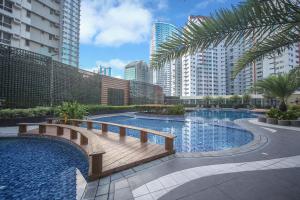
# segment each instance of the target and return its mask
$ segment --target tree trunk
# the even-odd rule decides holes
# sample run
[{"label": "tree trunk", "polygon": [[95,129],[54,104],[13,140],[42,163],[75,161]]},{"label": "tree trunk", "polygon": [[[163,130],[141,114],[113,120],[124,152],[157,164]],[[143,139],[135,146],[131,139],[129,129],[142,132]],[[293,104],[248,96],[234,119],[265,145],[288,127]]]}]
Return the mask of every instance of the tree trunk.
[{"label": "tree trunk", "polygon": [[286,112],[287,110],[287,106],[285,102],[286,101],[281,101],[280,105],[279,106],[279,110],[283,112]]}]

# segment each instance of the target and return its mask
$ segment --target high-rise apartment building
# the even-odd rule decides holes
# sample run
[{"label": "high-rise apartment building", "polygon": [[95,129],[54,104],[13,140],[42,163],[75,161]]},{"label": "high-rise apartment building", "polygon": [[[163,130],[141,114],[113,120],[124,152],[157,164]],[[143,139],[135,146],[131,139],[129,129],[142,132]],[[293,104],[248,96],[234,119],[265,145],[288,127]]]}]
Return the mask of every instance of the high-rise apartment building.
[{"label": "high-rise apartment building", "polygon": [[[168,96],[180,96],[180,86],[181,84],[177,81],[180,81],[181,63],[179,59],[178,59],[171,62],[166,63],[161,69],[157,70],[153,70],[153,83],[158,85],[162,87],[165,95]],[[161,44],[167,41],[168,38],[173,34],[177,32],[177,28],[173,25],[169,23],[161,22],[157,22],[153,24],[152,28],[152,32],[150,52],[150,58],[151,60],[151,55],[156,52]],[[172,78],[176,78],[177,77],[176,81]]]},{"label": "high-rise apartment building", "polygon": [[[242,38],[241,41],[233,46],[228,47],[226,51],[226,71],[227,75],[226,82],[226,94],[231,95],[235,94],[240,95],[250,92],[250,89],[253,87],[256,82],[271,75],[279,74],[288,72],[296,66],[299,65],[299,46],[295,44],[290,48],[283,51],[279,56],[277,53],[270,55],[265,56],[261,59],[259,59],[252,63],[247,65],[245,69],[241,71],[235,79],[232,79],[232,70],[235,64],[240,57],[252,46],[252,42],[247,42]],[[256,91],[251,91],[252,92]]]},{"label": "high-rise apartment building", "polygon": [[125,66],[125,80],[132,80],[139,81],[147,83],[152,83],[152,71],[144,61],[133,61]]},{"label": "high-rise apartment building", "polygon": [[[226,79],[225,56],[225,48],[222,43],[215,47],[210,47],[204,50],[205,51],[198,50],[193,54],[187,54],[182,57],[182,96],[209,96],[226,95]],[[206,19],[202,16],[189,16],[188,20],[197,23],[201,23],[199,22]]]},{"label": "high-rise apartment building", "polygon": [[72,66],[78,67],[79,61],[79,47],[80,13],[80,0],[4,0],[0,0],[0,43],[8,44],[9,45],[49,56],[56,60]]}]

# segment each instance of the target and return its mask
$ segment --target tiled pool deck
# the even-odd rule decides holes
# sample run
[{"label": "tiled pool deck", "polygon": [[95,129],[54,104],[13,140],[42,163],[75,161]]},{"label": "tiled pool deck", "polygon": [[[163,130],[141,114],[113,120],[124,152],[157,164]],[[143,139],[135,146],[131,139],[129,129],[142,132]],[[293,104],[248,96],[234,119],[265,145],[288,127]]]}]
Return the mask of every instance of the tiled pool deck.
[{"label": "tiled pool deck", "polygon": [[234,149],[227,152],[228,153],[221,152],[204,155],[205,154],[177,154],[153,161],[93,182],[88,183],[84,197],[85,200],[115,199],[128,200],[135,199],[139,200],[146,199],[152,200],[157,199],[165,200],[184,199],[230,200],[277,199],[300,200],[300,129],[289,130],[276,127],[263,127],[256,123],[250,122],[246,120],[237,120],[236,123],[253,132],[260,140],[249,145],[245,145],[240,149]]}]

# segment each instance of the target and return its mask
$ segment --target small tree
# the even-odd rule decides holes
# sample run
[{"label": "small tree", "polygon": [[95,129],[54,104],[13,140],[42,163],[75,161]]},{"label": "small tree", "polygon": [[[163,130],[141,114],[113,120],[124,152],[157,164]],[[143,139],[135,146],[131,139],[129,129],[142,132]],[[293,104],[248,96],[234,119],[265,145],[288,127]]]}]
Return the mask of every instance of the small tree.
[{"label": "small tree", "polygon": [[249,105],[251,100],[251,95],[250,95],[246,93],[242,96],[243,102],[243,104],[245,104]]},{"label": "small tree", "polygon": [[212,97],[209,96],[205,96],[203,99],[206,106],[209,106],[212,100]]},{"label": "small tree", "polygon": [[237,95],[234,95],[230,97],[230,101],[231,101],[233,105],[236,105],[240,103],[241,99],[242,98]]},{"label": "small tree", "polygon": [[218,105],[221,105],[225,103],[225,99],[222,97],[220,96],[215,99],[215,100]]},{"label": "small tree", "polygon": [[58,106],[56,110],[56,116],[57,114],[60,118],[64,119],[64,122],[67,123],[67,120],[70,119],[83,119],[84,116],[87,115],[87,110],[85,106],[76,102],[63,102],[62,105]]},{"label": "small tree", "polygon": [[279,109],[283,112],[287,112],[287,100],[300,86],[300,82],[295,71],[291,71],[290,73],[285,74],[281,74],[274,76],[270,76],[267,78],[258,82],[257,81],[256,87],[266,96],[267,96],[279,99],[280,101]]}]

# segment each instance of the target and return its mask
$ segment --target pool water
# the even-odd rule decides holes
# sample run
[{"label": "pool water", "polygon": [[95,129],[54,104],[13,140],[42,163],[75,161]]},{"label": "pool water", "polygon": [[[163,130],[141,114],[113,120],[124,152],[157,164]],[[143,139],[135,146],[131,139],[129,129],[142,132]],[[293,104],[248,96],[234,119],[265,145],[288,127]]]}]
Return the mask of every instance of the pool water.
[{"label": "pool water", "polygon": [[88,171],[88,163],[84,153],[72,146],[56,140],[28,138],[5,138],[0,140],[0,199],[23,199],[27,200],[54,199],[76,199],[76,167],[86,178]]},{"label": "pool water", "polygon": [[[172,133],[174,135],[176,135],[175,144],[175,148],[177,152],[205,152],[222,150],[241,146],[248,143],[253,140],[253,134],[243,129],[234,123],[232,120],[244,118],[252,118],[256,116],[246,111],[235,111],[213,110],[199,110],[197,111],[188,113],[183,117],[179,118],[157,117],[131,116],[123,115],[99,118],[95,120],[135,126],[145,128]],[[149,141],[158,144],[164,144],[164,139],[161,137],[149,134]],[[133,136],[139,138],[139,131],[127,130],[127,135]],[[118,127],[109,126],[110,131],[118,133]]]}]

